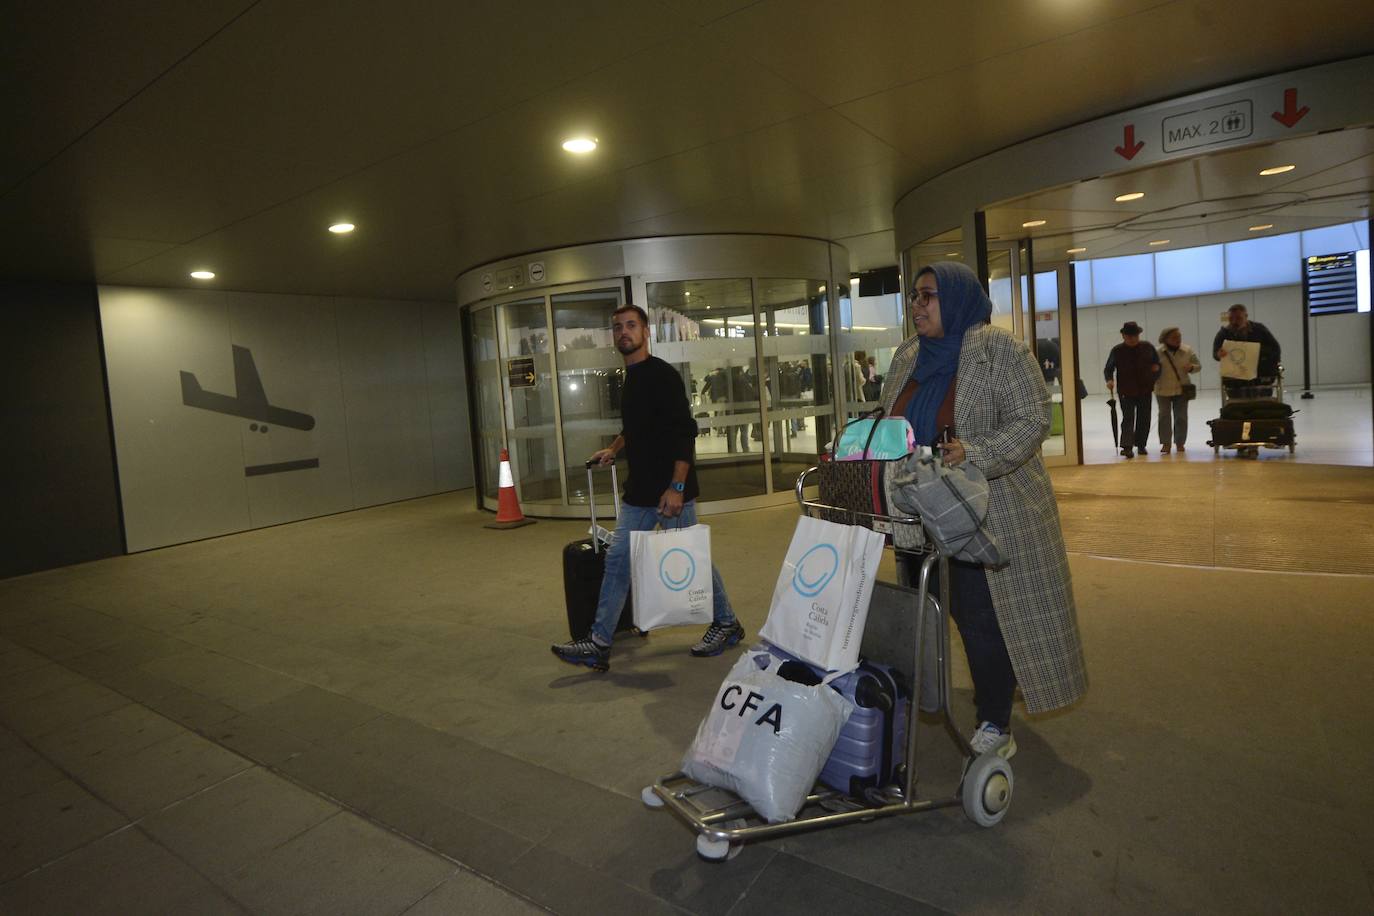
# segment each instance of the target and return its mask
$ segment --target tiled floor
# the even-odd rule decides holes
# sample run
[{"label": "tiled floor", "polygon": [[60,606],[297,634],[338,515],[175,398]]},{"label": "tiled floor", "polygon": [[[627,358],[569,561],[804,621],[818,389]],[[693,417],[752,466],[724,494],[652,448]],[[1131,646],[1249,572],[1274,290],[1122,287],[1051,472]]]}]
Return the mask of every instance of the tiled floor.
[{"label": "tiled floor", "polygon": [[[565,636],[559,553],[586,525],[551,521],[511,531],[485,530],[467,492],[320,519],[0,582],[0,912],[507,913],[1018,912],[1369,912],[1374,909],[1374,646],[1370,471],[1267,462],[1150,463],[1056,471],[1093,687],[1075,709],[1017,723],[1016,795],[1006,821],[992,830],[973,827],[957,808],[751,846],[724,865],[699,861],[684,826],[638,802],[639,788],[675,767],[731,658],[691,659],[685,651],[697,632],[669,631],[619,641],[607,676],[560,667],[546,647]],[[715,555],[736,608],[751,634],[760,626],[796,513],[786,507],[710,517]],[[957,760],[932,728],[922,765],[928,792],[951,792],[958,781]],[[967,673],[955,669],[960,713],[969,712]]]}]

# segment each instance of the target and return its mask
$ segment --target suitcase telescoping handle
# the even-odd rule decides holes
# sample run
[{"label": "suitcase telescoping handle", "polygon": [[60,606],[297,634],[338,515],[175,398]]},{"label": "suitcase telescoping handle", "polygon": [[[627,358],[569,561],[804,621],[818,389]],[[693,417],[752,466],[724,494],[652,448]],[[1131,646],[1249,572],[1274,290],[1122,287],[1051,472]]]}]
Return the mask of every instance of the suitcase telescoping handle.
[{"label": "suitcase telescoping handle", "polygon": [[[594,553],[599,553],[601,548],[597,521],[595,495],[594,472],[600,466],[600,462],[594,459],[590,459],[585,462],[588,478],[588,493],[592,532],[592,542]],[[608,465],[611,476],[611,490],[616,519],[618,519],[620,506],[617,471],[613,461]]]}]

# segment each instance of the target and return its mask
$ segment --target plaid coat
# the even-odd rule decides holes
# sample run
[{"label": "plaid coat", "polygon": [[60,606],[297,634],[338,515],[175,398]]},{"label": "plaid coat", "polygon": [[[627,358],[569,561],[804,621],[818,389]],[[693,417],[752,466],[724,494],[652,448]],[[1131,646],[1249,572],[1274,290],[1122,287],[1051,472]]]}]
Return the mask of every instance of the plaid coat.
[{"label": "plaid coat", "polygon": [[[988,527],[1000,542],[1006,565],[986,571],[989,590],[1028,713],[1043,713],[1075,702],[1087,689],[1087,676],[1057,504],[1039,449],[1050,427],[1050,401],[1041,370],[1027,348],[1002,329],[981,324],[965,333],[956,378],[955,433],[964,446],[967,458],[987,476],[990,489]],[[881,403],[890,410],[914,368],[919,339],[914,335],[898,347],[884,381]]]}]

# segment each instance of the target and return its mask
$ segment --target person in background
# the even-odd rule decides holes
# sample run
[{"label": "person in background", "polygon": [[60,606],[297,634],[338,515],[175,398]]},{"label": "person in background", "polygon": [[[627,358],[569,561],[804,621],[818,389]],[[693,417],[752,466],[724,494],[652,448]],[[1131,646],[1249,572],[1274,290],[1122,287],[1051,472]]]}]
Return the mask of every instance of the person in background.
[{"label": "person in background", "polygon": [[1200,358],[1192,347],[1183,343],[1180,328],[1170,327],[1163,330],[1159,336],[1158,358],[1163,367],[1157,379],[1154,391],[1159,412],[1158,433],[1161,445],[1161,454],[1169,454],[1173,445],[1179,453],[1184,453],[1188,427],[1188,399],[1184,392],[1184,386],[1190,383],[1190,374],[1201,370]]},{"label": "person in background", "polygon": [[1140,347],[1140,339],[1143,329],[1135,321],[1127,321],[1121,328],[1122,343],[1117,345],[1110,351],[1104,369],[1106,386],[1110,394],[1119,387],[1119,401],[1122,412],[1119,443],[1122,457],[1132,458],[1137,450],[1142,456],[1146,453],[1150,426],[1151,396],[1161,368],[1157,351],[1151,346]]},{"label": "person in background", "polygon": [[[973,270],[957,262],[939,262],[920,271],[915,278],[909,307],[917,332],[899,346],[886,373],[880,399],[888,415],[908,418],[919,445],[942,448],[947,464],[971,463],[986,476],[990,492],[986,529],[1009,549],[1007,562],[997,569],[960,561],[950,562],[951,613],[959,629],[973,681],[979,725],[969,742],[975,754],[995,753],[1007,759],[1017,751],[1009,723],[1018,686],[1029,714],[1045,713],[1074,703],[1087,690],[1087,676],[1060,519],[1052,485],[1039,451],[1050,427],[1050,400],[1037,359],[1007,331],[989,324],[993,306]],[[903,580],[910,583],[910,569],[904,563]]]},{"label": "person in background", "polygon": [[[630,465],[614,536],[606,553],[605,569],[592,630],[582,637],[551,646],[552,653],[561,661],[603,672],[608,670],[614,628],[622,613],[631,585],[629,532],[696,524],[695,500],[699,493],[695,464],[695,441],[698,431],[681,375],[668,363],[649,353],[648,315],[637,305],[625,304],[611,315],[612,338],[624,361],[626,379],[621,403],[622,431],[608,447],[597,451],[590,459],[604,465],[613,463],[618,453],[624,449]],[[737,621],[717,569],[712,565],[713,621],[701,639],[688,651],[696,657],[713,657],[739,642],[745,632]]]},{"label": "person in background", "polygon": [[[1227,314],[1227,324],[1220,328],[1214,338],[1212,349],[1214,359],[1218,361],[1226,357],[1225,341],[1230,340],[1256,342],[1260,344],[1260,352],[1257,367],[1257,378],[1264,379],[1277,378],[1281,361],[1281,345],[1265,325],[1249,320],[1247,306],[1237,303],[1229,307]],[[1223,383],[1228,390],[1251,386],[1255,383],[1250,380],[1223,378]]]}]

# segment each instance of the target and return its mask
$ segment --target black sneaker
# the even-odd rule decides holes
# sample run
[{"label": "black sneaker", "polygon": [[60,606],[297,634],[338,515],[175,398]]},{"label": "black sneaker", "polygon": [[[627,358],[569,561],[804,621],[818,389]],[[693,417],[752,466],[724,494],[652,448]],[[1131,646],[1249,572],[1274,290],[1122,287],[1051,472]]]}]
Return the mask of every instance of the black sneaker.
[{"label": "black sneaker", "polygon": [[1124,457],[1129,459],[1134,457],[1133,451],[1130,449],[1122,449],[1120,454]]},{"label": "black sneaker", "polygon": [[603,672],[609,670],[610,648],[597,645],[589,636],[585,638],[551,646],[552,653],[561,660],[570,664],[584,666]]},{"label": "black sneaker", "polygon": [[719,655],[726,649],[740,642],[745,635],[743,627],[737,623],[727,626],[720,626],[713,623],[708,629],[698,643],[691,647],[690,654],[697,657],[710,657]]}]

